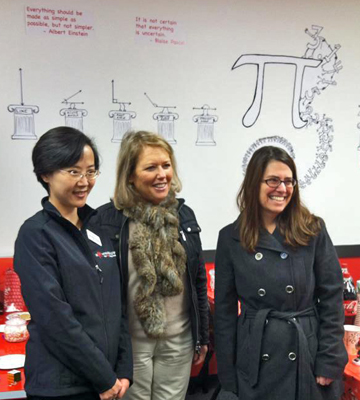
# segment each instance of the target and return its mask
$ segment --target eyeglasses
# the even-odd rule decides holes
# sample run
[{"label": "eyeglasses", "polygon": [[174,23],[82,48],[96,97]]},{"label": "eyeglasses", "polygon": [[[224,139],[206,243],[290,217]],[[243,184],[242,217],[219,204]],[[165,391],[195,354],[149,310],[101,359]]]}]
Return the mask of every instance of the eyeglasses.
[{"label": "eyeglasses", "polygon": [[281,180],[278,178],[271,178],[263,180],[268,186],[272,188],[276,188],[280,186],[283,182],[285,186],[286,187],[291,188],[295,186],[296,186],[297,183],[295,179],[289,179]]},{"label": "eyeglasses", "polygon": [[60,170],[60,172],[65,173],[67,173],[73,180],[78,181],[85,177],[89,182],[98,178],[100,174],[100,171],[98,170],[90,170],[85,173],[80,173],[79,171],[71,169],[67,170]]}]

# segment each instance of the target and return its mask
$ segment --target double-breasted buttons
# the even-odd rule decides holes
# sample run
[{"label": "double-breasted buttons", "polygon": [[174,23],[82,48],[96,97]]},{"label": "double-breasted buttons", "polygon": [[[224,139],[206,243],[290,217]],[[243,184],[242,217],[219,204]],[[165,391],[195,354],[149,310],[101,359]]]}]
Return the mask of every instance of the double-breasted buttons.
[{"label": "double-breasted buttons", "polygon": [[288,355],[289,360],[294,361],[295,361],[297,357],[295,353],[294,352],[290,352]]},{"label": "double-breasted buttons", "polygon": [[261,287],[258,291],[258,295],[262,297],[266,295],[266,290],[262,288]]},{"label": "double-breasted buttons", "polygon": [[261,356],[263,357],[261,357],[263,361],[268,361],[270,358],[269,354],[266,354],[266,353]]},{"label": "double-breasted buttons", "polygon": [[288,254],[284,252],[283,251],[280,255],[281,259],[285,260],[286,259],[288,258]]},{"label": "double-breasted buttons", "polygon": [[285,289],[288,294],[292,294],[294,291],[295,290],[293,286],[291,285],[287,285]]},{"label": "double-breasted buttons", "polygon": [[263,258],[263,254],[259,252],[255,254],[255,258],[258,262],[259,261]]}]

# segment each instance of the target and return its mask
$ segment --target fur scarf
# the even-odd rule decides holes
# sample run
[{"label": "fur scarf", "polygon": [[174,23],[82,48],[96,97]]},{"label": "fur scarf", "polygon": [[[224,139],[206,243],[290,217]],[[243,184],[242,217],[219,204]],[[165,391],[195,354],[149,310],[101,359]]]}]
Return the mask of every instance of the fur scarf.
[{"label": "fur scarf", "polygon": [[135,311],[147,336],[151,338],[160,338],[164,336],[166,328],[166,315],[164,297],[180,295],[184,289],[182,277],[186,269],[186,253],[179,241],[178,229],[179,223],[177,209],[178,203],[174,193],[170,192],[166,199],[158,205],[140,202],[133,207],[124,209],[124,214],[136,223],[134,232],[129,241],[129,248],[132,254],[134,266],[140,280],[140,284],[135,295],[134,304]]}]

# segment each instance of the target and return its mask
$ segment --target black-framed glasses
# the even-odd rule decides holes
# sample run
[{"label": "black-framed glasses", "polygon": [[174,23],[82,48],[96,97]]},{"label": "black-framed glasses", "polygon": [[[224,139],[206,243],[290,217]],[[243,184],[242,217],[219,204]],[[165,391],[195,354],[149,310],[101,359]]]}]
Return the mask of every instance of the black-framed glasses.
[{"label": "black-framed glasses", "polygon": [[89,182],[98,178],[100,174],[100,171],[98,170],[90,170],[85,173],[80,173],[79,171],[70,169],[69,170],[65,170],[61,169],[60,172],[65,173],[67,173],[73,180],[80,181],[84,176]]},{"label": "black-framed glasses", "polygon": [[285,186],[286,187],[291,188],[295,186],[296,186],[297,183],[295,179],[288,179],[282,180],[278,178],[274,177],[275,178],[270,178],[263,180],[268,186],[272,188],[276,188],[280,186],[283,182]]}]

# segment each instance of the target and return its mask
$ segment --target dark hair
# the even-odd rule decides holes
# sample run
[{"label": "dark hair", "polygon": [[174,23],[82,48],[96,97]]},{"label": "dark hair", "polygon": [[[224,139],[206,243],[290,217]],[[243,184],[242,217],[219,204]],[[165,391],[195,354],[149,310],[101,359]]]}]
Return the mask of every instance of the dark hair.
[{"label": "dark hair", "polygon": [[[237,199],[237,203],[241,214],[240,221],[240,238],[243,247],[250,251],[254,251],[259,239],[260,228],[263,227],[262,215],[259,197],[260,195],[260,187],[266,168],[271,161],[278,161],[287,165],[292,172],[294,178],[297,182],[297,174],[295,162],[283,149],[271,146],[266,146],[257,150],[253,155],[247,167],[245,177],[238,194]],[[317,235],[320,230],[320,219],[314,215],[301,203],[299,189],[299,185],[296,185],[293,190],[293,194],[289,203],[285,209],[278,217],[278,226],[282,235],[285,237],[285,242],[294,247],[301,245],[307,245],[311,237]]]},{"label": "dark hair", "polygon": [[32,161],[37,179],[47,191],[49,194],[49,186],[42,178],[43,175],[51,174],[60,169],[70,167],[77,163],[82,157],[84,148],[87,144],[91,148],[94,154],[95,168],[99,170],[99,155],[96,147],[92,140],[80,131],[74,128],[61,126],[51,129],[41,136],[34,148],[32,154]]}]

